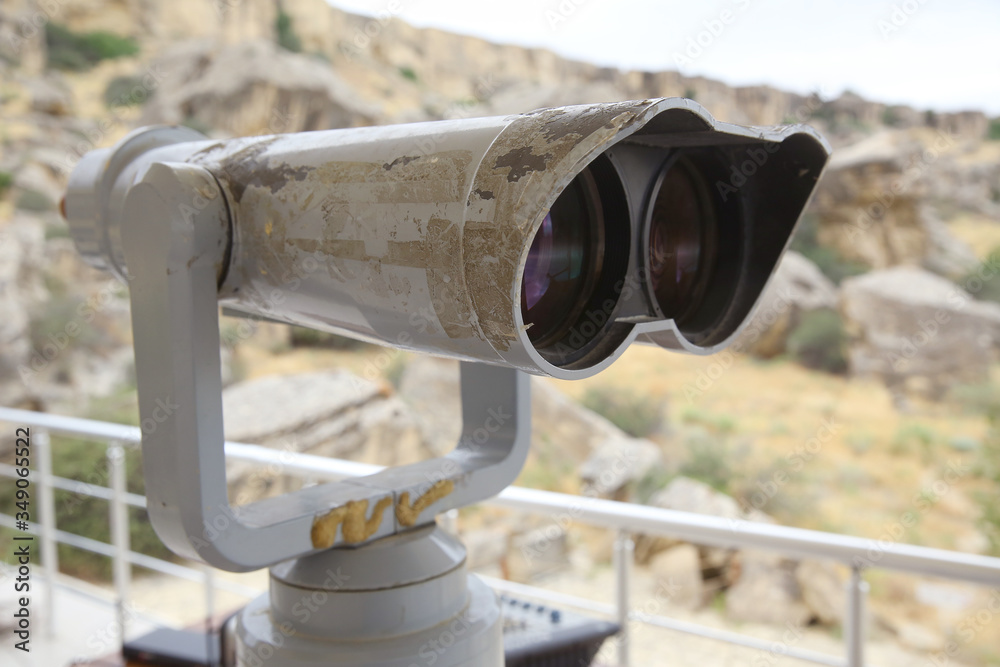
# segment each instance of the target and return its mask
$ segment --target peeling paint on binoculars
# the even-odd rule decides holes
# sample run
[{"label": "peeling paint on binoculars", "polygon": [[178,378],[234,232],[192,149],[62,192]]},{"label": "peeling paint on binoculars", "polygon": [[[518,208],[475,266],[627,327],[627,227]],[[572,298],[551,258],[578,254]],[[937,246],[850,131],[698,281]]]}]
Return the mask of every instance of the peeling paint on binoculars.
[{"label": "peeling paint on binoculars", "polygon": [[829,145],[808,126],[747,127],[719,122],[692,100],[670,98],[546,109],[518,115],[211,141],[188,128],[147,128],[131,134],[113,148],[89,152],[72,173],[65,210],[77,247],[90,263],[128,279],[121,230],[137,222],[126,216],[125,201],[136,182],[156,182],[155,164],[195,165],[212,175],[176,213],[193,218],[207,206],[219,207],[218,299],[226,311],[267,318],[383,344],[569,379],[588,376],[606,367],[634,341],[697,354],[716,352],[738,335],[773,272],[829,156]]}]

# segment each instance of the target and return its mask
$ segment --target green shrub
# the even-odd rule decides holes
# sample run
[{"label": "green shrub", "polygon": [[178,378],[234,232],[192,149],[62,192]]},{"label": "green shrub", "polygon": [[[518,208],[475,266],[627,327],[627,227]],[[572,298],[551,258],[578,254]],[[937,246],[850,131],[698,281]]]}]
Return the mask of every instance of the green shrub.
[{"label": "green shrub", "polygon": [[726,434],[733,432],[736,428],[737,424],[735,419],[729,415],[712,413],[696,408],[691,407],[684,410],[681,416],[681,421],[687,424],[693,424],[703,426],[717,433]]},{"label": "green shrub", "polygon": [[394,388],[398,390],[400,386],[403,374],[411,358],[409,354],[397,349],[388,365],[385,369],[384,374],[385,378]]},{"label": "green shrub", "polygon": [[[110,478],[105,446],[101,443],[52,436],[53,474],[80,481],[82,485],[109,486]],[[107,543],[110,542],[109,505],[105,500],[57,488],[54,492],[56,524],[59,529]],[[58,549],[61,572],[92,581],[107,582],[111,580],[111,560],[104,556],[61,544]],[[145,511],[137,508],[129,508],[131,550],[168,560],[177,560],[155,535]],[[138,417],[134,389],[128,393],[99,402],[88,416],[136,425]],[[127,451],[125,461],[127,487],[130,492],[142,494],[144,490],[140,452],[136,449]],[[13,484],[0,485],[0,511],[8,513],[13,506]],[[11,553],[11,549],[5,549],[4,554]]]},{"label": "green shrub", "polygon": [[813,262],[834,284],[839,284],[846,278],[864,273],[868,270],[863,264],[843,258],[835,249],[820,245],[818,238],[819,224],[815,214],[805,214],[800,222],[792,239],[789,247]]},{"label": "green shrub", "polygon": [[938,435],[930,428],[918,423],[906,423],[898,429],[890,446],[890,453],[897,455],[910,455],[918,453],[925,462],[929,462],[932,458],[933,450],[939,439]]},{"label": "green shrub", "polygon": [[890,127],[895,127],[900,125],[902,119],[897,111],[894,107],[886,106],[882,113],[882,123]]},{"label": "green shrub", "polygon": [[987,490],[983,490],[975,494],[975,499],[980,507],[980,516],[978,522],[980,529],[989,542],[991,555],[1000,556],[1000,503],[996,502],[1000,494],[1000,419],[995,415],[990,418],[990,426],[987,435],[980,449],[976,467],[977,474],[984,479],[991,488]]},{"label": "green shrub", "polygon": [[398,70],[402,77],[411,81],[415,83],[418,79],[415,70],[410,67],[406,66],[401,66]]},{"label": "green shrub", "polygon": [[189,116],[182,120],[180,124],[203,134],[207,135],[211,133],[213,129],[208,123],[195,116]]},{"label": "green shrub", "polygon": [[16,202],[16,207],[23,210],[38,212],[48,211],[53,209],[55,205],[45,194],[31,189],[26,189],[21,192]]},{"label": "green shrub", "polygon": [[728,493],[731,483],[737,475],[737,462],[739,458],[731,449],[724,438],[714,436],[706,432],[696,432],[688,435],[685,441],[687,459],[679,468],[679,474],[704,482],[722,493]]},{"label": "green shrub", "polygon": [[992,383],[981,383],[955,386],[950,390],[949,398],[960,406],[967,412],[989,416],[1000,415],[1000,389]]},{"label": "green shrub", "polygon": [[604,417],[628,434],[637,437],[647,437],[661,430],[663,426],[663,411],[661,402],[655,398],[616,388],[594,387],[587,389],[581,401],[583,406]]},{"label": "green shrub", "polygon": [[847,370],[846,347],[847,339],[841,318],[837,312],[824,309],[805,313],[796,328],[788,335],[787,346],[789,353],[803,365],[809,368],[834,373],[843,373]]},{"label": "green shrub", "polygon": [[9,172],[4,171],[0,171],[0,195],[7,191],[12,185],[14,180],[14,175]]},{"label": "green shrub", "polygon": [[293,326],[291,330],[291,346],[296,347],[313,347],[340,350],[355,350],[362,349],[371,345],[354,339],[331,333],[319,331],[305,327]]},{"label": "green shrub", "polygon": [[958,285],[977,299],[1000,303],[1000,279],[996,279],[1000,271],[1000,246],[992,250],[986,260],[959,280]]},{"label": "green shrub", "polygon": [[104,31],[77,33],[62,25],[50,21],[46,25],[46,41],[48,53],[48,65],[53,68],[74,71],[85,71],[102,60],[134,55],[139,52],[139,45],[133,38],[125,37]]},{"label": "green shrub", "polygon": [[119,76],[112,79],[108,84],[104,93],[104,102],[108,108],[138,106],[142,105],[148,100],[150,93],[143,83],[142,76]]},{"label": "green shrub", "polygon": [[294,30],[292,18],[284,9],[279,7],[275,23],[275,29],[277,37],[277,42],[280,47],[291,52],[298,53],[302,51],[302,47],[301,40]]},{"label": "green shrub", "polygon": [[636,481],[634,491],[635,501],[642,504],[648,504],[654,495],[659,491],[665,488],[675,476],[663,467],[658,465],[653,467],[643,475],[640,479]]},{"label": "green shrub", "polygon": [[1000,117],[998,117],[990,120],[988,131],[988,139],[995,141],[1000,141]]}]

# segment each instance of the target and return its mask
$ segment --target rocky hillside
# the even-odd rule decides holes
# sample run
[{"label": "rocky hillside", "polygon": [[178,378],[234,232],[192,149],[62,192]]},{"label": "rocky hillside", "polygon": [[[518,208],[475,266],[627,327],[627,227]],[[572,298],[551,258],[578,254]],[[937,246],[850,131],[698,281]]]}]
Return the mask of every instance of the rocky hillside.
[{"label": "rocky hillside", "polygon": [[[390,16],[360,17],[329,7],[324,0],[31,1],[6,0],[0,14],[0,403],[132,422],[136,419],[127,294],[122,286],[80,263],[56,208],[70,170],[84,152],[113,143],[141,123],[182,123],[218,137],[512,113],[553,105],[677,95],[695,98],[720,119],[743,123],[809,122],[825,133],[837,151],[748,333],[728,353],[703,360],[636,349],[602,376],[577,384],[541,383],[536,393],[535,449],[520,484],[876,537],[940,479],[946,461],[957,460],[968,472],[945,496],[934,496],[905,541],[983,553],[1000,550],[1000,519],[993,508],[1000,489],[1000,436],[986,419],[1000,407],[994,379],[1000,335],[1000,181],[1000,121],[977,112],[949,113],[880,104],[848,93],[832,100],[764,87],[739,87],[674,72],[626,72],[566,60],[551,53],[410,26]],[[291,433],[302,450],[392,464],[438,453],[454,436],[454,368],[283,327],[226,320],[223,331],[229,435],[281,448]],[[840,573],[818,565],[639,538],[644,582],[673,577],[688,583],[675,609],[746,622],[766,589],[773,622],[813,623],[828,635],[838,624]],[[523,581],[544,578],[571,589],[591,575],[600,582],[610,553],[608,538],[579,527],[546,537],[545,525],[474,510],[461,518],[472,556],[484,570]],[[963,614],[981,602],[977,591],[945,594],[924,581],[873,576],[878,636],[905,646],[907,654],[886,653],[885,664],[906,664],[922,651],[941,651]],[[788,454],[813,437],[825,419],[841,425],[813,462],[770,496],[759,492],[787,468]],[[234,468],[234,499],[284,491],[293,482]],[[372,381],[355,405],[340,401],[341,366]],[[1000,654],[1000,646],[982,633],[962,660],[982,665]],[[305,390],[315,399],[279,405],[270,396]],[[551,547],[544,559],[524,560],[540,540]],[[601,475],[619,458],[629,462],[613,480]],[[81,449],[73,464],[93,465]],[[76,573],[102,574],[78,562]]]}]

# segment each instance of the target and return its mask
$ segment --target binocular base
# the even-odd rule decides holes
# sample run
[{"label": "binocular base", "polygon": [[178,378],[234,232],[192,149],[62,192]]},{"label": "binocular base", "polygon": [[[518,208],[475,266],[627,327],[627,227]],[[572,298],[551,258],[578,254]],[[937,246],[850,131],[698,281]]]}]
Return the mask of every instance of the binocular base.
[{"label": "binocular base", "polygon": [[224,641],[223,658],[226,667],[318,667],[322,666],[383,667],[414,667],[421,665],[440,667],[502,667],[504,663],[501,608],[494,592],[476,577],[466,574],[464,547],[458,540],[432,525],[353,548],[338,548],[271,567],[270,592],[254,600],[235,616]]}]

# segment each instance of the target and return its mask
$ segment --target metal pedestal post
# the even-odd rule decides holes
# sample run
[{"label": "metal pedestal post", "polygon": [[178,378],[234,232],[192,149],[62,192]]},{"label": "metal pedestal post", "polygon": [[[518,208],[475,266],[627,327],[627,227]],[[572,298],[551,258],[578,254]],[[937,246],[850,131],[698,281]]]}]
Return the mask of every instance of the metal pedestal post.
[{"label": "metal pedestal post", "polygon": [[481,580],[466,573],[464,545],[434,525],[375,541],[358,548],[336,548],[271,567],[270,593],[254,600],[237,615],[234,622],[235,665],[239,667],[317,667],[321,666],[410,667],[429,664],[438,667],[502,667],[504,663],[500,607],[495,595]]}]

